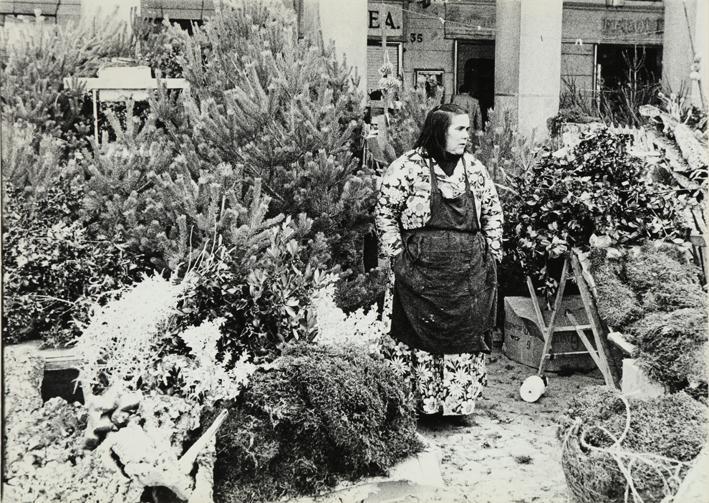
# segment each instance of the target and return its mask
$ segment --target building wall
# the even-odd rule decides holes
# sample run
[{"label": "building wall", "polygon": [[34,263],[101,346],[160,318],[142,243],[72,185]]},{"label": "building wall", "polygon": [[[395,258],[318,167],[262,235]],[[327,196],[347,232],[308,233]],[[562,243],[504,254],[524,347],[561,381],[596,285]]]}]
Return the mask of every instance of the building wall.
[{"label": "building wall", "polygon": [[415,76],[416,70],[443,70],[443,83],[446,97],[449,98],[453,89],[454,71],[454,41],[445,37],[445,28],[438,18],[445,16],[445,5],[437,3],[423,9],[419,4],[409,3],[409,9],[415,12],[407,12],[407,30],[405,34],[403,57],[404,86],[415,86]]}]

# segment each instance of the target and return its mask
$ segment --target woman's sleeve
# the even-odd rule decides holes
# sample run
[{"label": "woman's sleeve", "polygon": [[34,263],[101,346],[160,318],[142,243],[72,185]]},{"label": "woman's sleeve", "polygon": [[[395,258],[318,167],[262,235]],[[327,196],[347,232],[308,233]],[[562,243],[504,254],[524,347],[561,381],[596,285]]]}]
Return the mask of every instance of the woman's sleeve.
[{"label": "woman's sleeve", "polygon": [[481,209],[480,222],[491,250],[497,260],[502,260],[503,212],[494,183],[485,168],[483,166],[484,179],[483,194],[481,202]]},{"label": "woman's sleeve", "polygon": [[381,184],[375,208],[375,224],[379,237],[381,253],[387,257],[395,257],[402,249],[399,223],[409,192],[409,185],[406,180],[404,159],[398,158],[385,171],[382,177]]}]

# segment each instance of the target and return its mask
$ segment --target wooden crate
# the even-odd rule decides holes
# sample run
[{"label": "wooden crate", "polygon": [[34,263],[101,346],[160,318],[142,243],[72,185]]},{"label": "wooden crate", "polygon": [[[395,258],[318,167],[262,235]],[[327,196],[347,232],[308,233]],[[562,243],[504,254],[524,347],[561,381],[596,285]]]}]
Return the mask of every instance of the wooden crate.
[{"label": "wooden crate", "polygon": [[[534,368],[538,368],[542,354],[544,343],[541,329],[538,325],[531,297],[506,297],[504,302],[505,314],[503,352],[510,359]],[[556,321],[557,330],[554,335],[552,347],[550,352],[551,356],[546,365],[544,370],[554,372],[572,370],[588,371],[596,367],[590,355],[586,354],[555,356],[553,353],[585,351],[584,346],[577,334],[564,314],[567,309],[572,312],[580,324],[589,324],[588,319],[580,296],[568,295],[562,302],[561,309]],[[550,321],[550,311],[543,312],[546,324]],[[584,331],[589,339],[593,340],[593,332],[589,329]]]}]

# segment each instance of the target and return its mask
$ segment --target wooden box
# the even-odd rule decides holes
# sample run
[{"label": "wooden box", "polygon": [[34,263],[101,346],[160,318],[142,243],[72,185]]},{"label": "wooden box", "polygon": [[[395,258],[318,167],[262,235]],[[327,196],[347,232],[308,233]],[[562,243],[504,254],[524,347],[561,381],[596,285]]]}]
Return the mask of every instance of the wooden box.
[{"label": "wooden box", "polygon": [[[527,297],[506,297],[504,301],[505,313],[503,352],[510,359],[534,368],[538,368],[542,354],[544,343],[541,327],[539,327],[531,298]],[[565,314],[566,309],[571,311],[580,324],[589,324],[588,319],[580,296],[569,295],[564,298],[560,311],[557,316],[555,326],[566,329],[555,332],[552,346],[550,352],[551,357],[547,361],[545,370],[553,372],[576,370],[585,371],[595,369],[595,364],[589,354],[584,354],[557,356],[554,353],[587,351]],[[546,309],[543,313],[546,324],[550,319],[551,311]],[[593,341],[593,332],[588,329],[584,331],[589,340]]]}]

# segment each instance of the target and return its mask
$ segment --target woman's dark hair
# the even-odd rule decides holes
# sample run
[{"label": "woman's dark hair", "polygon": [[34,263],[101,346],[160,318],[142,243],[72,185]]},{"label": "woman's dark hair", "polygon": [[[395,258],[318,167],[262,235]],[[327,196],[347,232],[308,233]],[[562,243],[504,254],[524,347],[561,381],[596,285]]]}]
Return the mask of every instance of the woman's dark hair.
[{"label": "woman's dark hair", "polygon": [[467,115],[466,110],[460,106],[452,103],[437,106],[428,112],[419,136],[413,148],[423,147],[430,156],[437,158],[442,158],[446,145],[446,133],[452,121],[453,115]]}]

